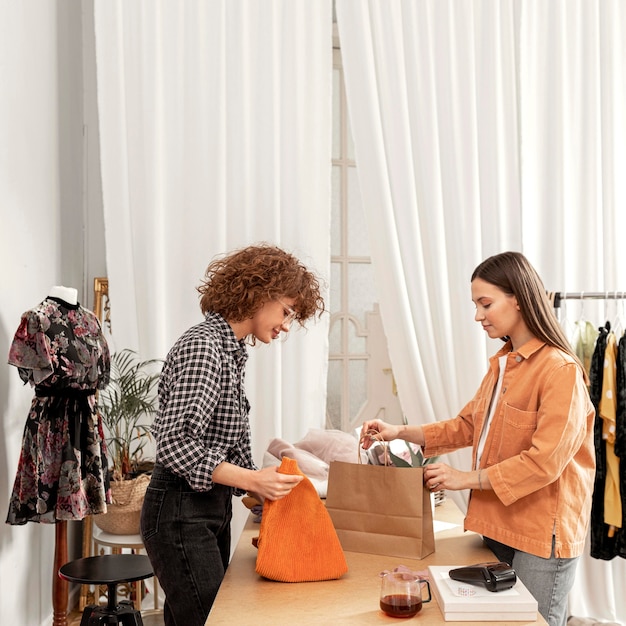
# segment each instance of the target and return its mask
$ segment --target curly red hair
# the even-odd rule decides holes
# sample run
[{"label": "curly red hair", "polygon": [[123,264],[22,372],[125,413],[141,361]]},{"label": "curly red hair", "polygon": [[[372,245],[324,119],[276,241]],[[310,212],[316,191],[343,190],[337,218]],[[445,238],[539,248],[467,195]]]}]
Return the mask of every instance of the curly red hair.
[{"label": "curly red hair", "polygon": [[320,282],[317,276],[303,265],[296,257],[278,247],[264,243],[251,245],[215,258],[207,267],[203,281],[197,289],[200,295],[200,306],[203,313],[211,311],[221,314],[229,322],[240,322],[253,316],[266,302],[278,300],[285,297],[294,298],[293,309],[297,312],[296,319],[302,327],[306,320],[316,315],[320,317],[326,308],[320,292]]}]

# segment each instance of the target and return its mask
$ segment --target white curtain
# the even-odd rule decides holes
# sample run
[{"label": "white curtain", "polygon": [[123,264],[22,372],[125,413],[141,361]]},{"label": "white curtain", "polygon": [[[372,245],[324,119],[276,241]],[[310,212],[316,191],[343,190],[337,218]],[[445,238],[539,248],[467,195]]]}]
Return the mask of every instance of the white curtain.
[{"label": "white curtain", "polygon": [[[103,196],[114,343],[117,349],[131,347],[146,357],[163,357],[181,333],[201,319],[196,289],[210,260],[216,255],[260,240],[274,243],[294,253],[327,280],[329,275],[330,215],[331,68],[332,8],[329,0],[226,0],[171,2],[163,0],[96,0],[94,20]],[[287,341],[251,349],[245,387],[252,406],[253,451],[259,464],[269,439],[279,436],[296,441],[310,428],[324,426],[328,322],[326,318],[303,331],[292,332]]]},{"label": "white curtain", "polygon": [[[621,0],[611,0],[542,2],[535,0],[521,5],[520,58],[520,108],[524,249],[543,268],[549,289],[563,291],[624,291],[626,283],[626,252],[623,236],[626,231],[626,64],[624,45],[626,34],[626,4]],[[591,616],[626,624],[626,560],[617,557],[609,562],[590,558],[588,544],[577,573],[576,585],[570,597],[570,613],[579,616]],[[605,316],[612,308],[605,303],[601,307]],[[605,319],[597,317],[597,325],[603,324]]]},{"label": "white curtain", "polygon": [[624,47],[626,32],[626,4],[621,0],[587,0],[548,2],[534,1],[521,3],[520,60],[520,105],[522,181],[524,248],[543,269],[550,290],[587,291],[624,290],[626,283],[626,253],[622,236],[626,231],[626,176],[626,55]]},{"label": "white curtain", "polygon": [[[384,326],[403,411],[413,423],[452,417],[473,394],[486,368],[486,360],[499,344],[485,339],[473,319],[469,282],[472,269],[486,256],[509,249],[524,251],[543,277],[548,290],[623,290],[626,283],[626,250],[623,244],[626,192],[624,179],[626,71],[623,44],[626,33],[625,5],[618,0],[501,0],[336,0],[336,11],[356,158]],[[622,593],[626,569],[623,558],[601,563],[584,556],[571,600],[570,613],[615,621],[626,616],[626,602]],[[469,453],[454,454],[449,462],[469,469]]]},{"label": "white curtain", "polygon": [[[371,234],[371,246],[381,310],[403,410],[410,422],[423,422],[452,417],[472,395],[485,368],[488,352],[493,351],[475,326],[469,286],[471,270],[485,256],[505,248],[521,248],[519,174],[515,62],[515,14],[512,2],[489,3],[337,0],[337,16],[348,103],[363,202]],[[452,464],[468,464],[469,451],[452,454]]]}]

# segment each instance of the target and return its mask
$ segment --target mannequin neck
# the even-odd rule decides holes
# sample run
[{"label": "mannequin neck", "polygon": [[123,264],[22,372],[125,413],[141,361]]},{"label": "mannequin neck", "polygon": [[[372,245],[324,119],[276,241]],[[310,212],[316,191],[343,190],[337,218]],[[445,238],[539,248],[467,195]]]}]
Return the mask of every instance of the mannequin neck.
[{"label": "mannequin neck", "polygon": [[77,303],[77,289],[69,287],[59,286],[53,286],[50,290],[48,296],[53,297],[61,299],[69,304],[76,305]]}]

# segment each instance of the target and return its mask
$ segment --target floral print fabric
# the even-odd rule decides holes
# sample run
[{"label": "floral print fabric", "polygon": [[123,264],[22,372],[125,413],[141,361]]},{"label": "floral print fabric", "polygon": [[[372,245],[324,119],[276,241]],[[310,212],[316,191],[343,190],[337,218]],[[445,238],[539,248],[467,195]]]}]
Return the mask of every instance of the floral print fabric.
[{"label": "floral print fabric", "polygon": [[87,516],[105,512],[110,498],[107,481],[106,447],[95,392],[108,384],[110,373],[110,353],[98,319],[91,311],[56,298],[46,298],[41,304],[23,314],[9,351],[8,363],[18,368],[20,379],[34,387],[35,392],[25,425],[17,471],[10,500],[7,523],[15,525],[29,522],[54,523],[60,520],[80,520]]}]

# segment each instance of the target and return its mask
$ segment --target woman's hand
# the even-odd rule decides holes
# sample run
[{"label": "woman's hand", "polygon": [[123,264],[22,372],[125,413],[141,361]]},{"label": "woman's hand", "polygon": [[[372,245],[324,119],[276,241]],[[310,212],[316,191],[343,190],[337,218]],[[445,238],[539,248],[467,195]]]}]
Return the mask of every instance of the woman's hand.
[{"label": "woman's hand", "polygon": [[255,480],[256,486],[252,491],[256,496],[273,501],[278,500],[288,495],[292,490],[296,486],[303,480],[304,476],[300,475],[288,474],[281,473],[277,471],[278,467],[272,466],[255,471]]},{"label": "woman's hand", "polygon": [[480,481],[478,475],[478,471],[472,471],[468,472],[457,470],[444,463],[433,463],[424,466],[424,485],[431,491],[438,491],[444,489],[453,491],[465,489],[480,489],[482,490],[491,488],[490,484],[485,471],[482,471],[482,475]]},{"label": "woman's hand", "polygon": [[384,441],[389,441],[398,438],[400,427],[386,423],[379,419],[368,421],[363,423],[361,431],[361,444],[363,449],[366,450],[377,440],[369,434],[369,431],[376,431]]}]

